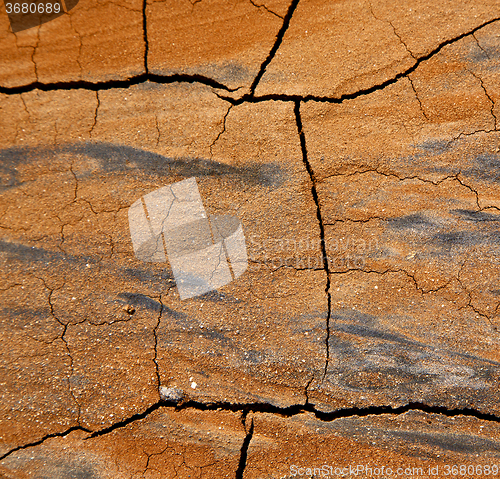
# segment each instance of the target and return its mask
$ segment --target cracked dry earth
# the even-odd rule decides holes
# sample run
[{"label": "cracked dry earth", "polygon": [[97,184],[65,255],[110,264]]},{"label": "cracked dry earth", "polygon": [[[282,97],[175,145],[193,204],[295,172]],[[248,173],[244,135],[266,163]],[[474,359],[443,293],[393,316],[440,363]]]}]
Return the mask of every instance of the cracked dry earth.
[{"label": "cracked dry earth", "polygon": [[[1,228],[0,469],[1,478],[234,478],[257,479],[299,477],[294,467],[349,466],[422,467],[423,473],[400,477],[446,477],[446,465],[467,465],[466,478],[500,465],[500,357],[499,353],[500,263],[500,1],[360,0],[313,1],[127,0],[121,2],[83,0],[70,12],[39,27],[12,34],[3,5],[0,17]],[[181,301],[167,264],[141,262],[133,256],[126,209],[138,198],[162,186],[196,176],[207,213],[235,215],[243,224],[250,265],[241,277],[217,291]],[[368,473],[344,471],[333,477],[375,477]]]}]

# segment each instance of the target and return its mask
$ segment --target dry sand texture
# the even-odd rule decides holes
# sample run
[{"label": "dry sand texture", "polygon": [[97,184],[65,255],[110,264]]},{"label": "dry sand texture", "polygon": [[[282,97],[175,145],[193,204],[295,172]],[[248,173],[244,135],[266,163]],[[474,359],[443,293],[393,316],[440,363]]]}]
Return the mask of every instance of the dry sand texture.
[{"label": "dry sand texture", "polygon": [[[209,478],[277,479],[291,477],[495,477],[500,468],[500,228],[500,0],[299,0],[165,0],[81,0],[73,10],[38,27],[12,34],[3,4],[0,16],[0,256],[1,260],[0,385],[0,478],[160,479]],[[145,263],[134,256],[127,217],[128,207],[150,191],[195,176],[207,214],[236,216],[244,228],[249,268],[230,284],[196,298],[181,299],[168,263]]]}]

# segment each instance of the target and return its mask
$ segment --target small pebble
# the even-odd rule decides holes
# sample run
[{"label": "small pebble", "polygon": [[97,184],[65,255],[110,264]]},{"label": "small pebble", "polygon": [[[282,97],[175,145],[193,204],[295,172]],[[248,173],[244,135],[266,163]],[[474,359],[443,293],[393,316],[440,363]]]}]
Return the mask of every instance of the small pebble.
[{"label": "small pebble", "polygon": [[184,394],[182,390],[178,388],[173,387],[171,388],[163,386],[162,385],[159,389],[160,397],[163,401],[173,402],[177,402],[181,401],[184,397]]}]

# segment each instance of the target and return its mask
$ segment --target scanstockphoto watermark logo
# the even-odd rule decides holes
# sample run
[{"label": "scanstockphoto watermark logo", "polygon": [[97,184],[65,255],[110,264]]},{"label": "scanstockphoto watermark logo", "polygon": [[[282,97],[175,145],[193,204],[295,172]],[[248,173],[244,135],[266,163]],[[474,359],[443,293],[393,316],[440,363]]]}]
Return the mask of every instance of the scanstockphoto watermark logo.
[{"label": "scanstockphoto watermark logo", "polygon": [[9,18],[11,28],[13,33],[15,33],[35,27],[53,20],[58,17],[70,11],[77,5],[79,0],[36,0],[14,1],[4,0],[5,10]]},{"label": "scanstockphoto watermark logo", "polygon": [[129,225],[135,256],[142,261],[164,263],[169,262],[175,279],[180,298],[186,299],[198,296],[221,287],[242,275],[248,266],[248,262],[244,235],[241,222],[233,216],[207,216],[195,178],[190,178],[163,187],[147,194],[132,204],[128,211]]},{"label": "scanstockphoto watermark logo", "polygon": [[[240,220],[232,215],[208,216],[204,207],[195,178],[190,178],[160,188],[135,201],[128,210],[129,225],[132,243],[136,258],[145,262],[164,263],[170,265],[181,300],[192,298],[220,288],[243,274],[251,262],[253,272],[263,268],[274,270],[284,266],[299,269],[324,269],[323,245],[320,239],[262,237],[250,234],[247,245]],[[330,270],[364,269],[366,257],[379,248],[375,241],[367,242],[358,237],[328,238],[325,243]]]},{"label": "scanstockphoto watermark logo", "polygon": [[500,469],[499,465],[495,463],[477,464],[472,463],[466,464],[446,464],[426,466],[412,466],[408,465],[394,466],[363,464],[352,464],[345,466],[340,466],[325,464],[318,466],[307,466],[289,465],[289,475],[279,479],[298,478],[343,478],[347,477],[376,478],[382,479],[391,478],[405,478],[420,479],[432,477],[469,477],[467,478],[490,476],[498,476]]}]

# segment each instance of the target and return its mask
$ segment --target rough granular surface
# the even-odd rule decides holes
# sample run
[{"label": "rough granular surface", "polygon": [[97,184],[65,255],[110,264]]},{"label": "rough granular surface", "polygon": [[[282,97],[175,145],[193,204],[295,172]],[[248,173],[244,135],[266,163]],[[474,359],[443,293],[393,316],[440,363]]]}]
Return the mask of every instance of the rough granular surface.
[{"label": "rough granular surface", "polygon": [[500,123],[500,1],[427,1],[207,0],[102,2],[81,0],[72,10],[42,25],[13,33],[4,6],[0,15],[0,478],[220,479],[456,477],[500,477]]}]

